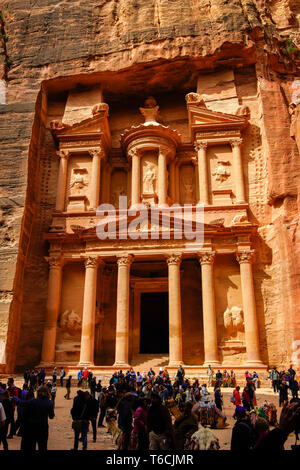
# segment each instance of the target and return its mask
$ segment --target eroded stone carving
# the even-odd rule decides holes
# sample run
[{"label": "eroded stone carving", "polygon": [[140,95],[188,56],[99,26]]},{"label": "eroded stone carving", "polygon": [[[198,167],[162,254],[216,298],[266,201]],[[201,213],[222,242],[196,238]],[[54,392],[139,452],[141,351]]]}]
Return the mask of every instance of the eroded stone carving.
[{"label": "eroded stone carving", "polygon": [[231,165],[229,161],[218,161],[217,164],[215,171],[212,173],[215,178],[215,180],[221,183],[222,183],[227,180],[230,176],[231,175],[230,166]]},{"label": "eroded stone carving", "polygon": [[299,156],[300,154],[300,102],[296,103],[291,103],[289,107],[289,110],[291,117],[290,135],[296,142],[298,148]]},{"label": "eroded stone carving", "polygon": [[230,308],[228,306],[223,315],[224,322],[224,326],[227,334],[230,337],[236,337],[238,332],[244,330],[244,327],[243,312],[241,307],[234,306]]},{"label": "eroded stone carving", "polygon": [[72,195],[79,195],[83,194],[83,190],[88,184],[88,180],[86,176],[87,172],[88,173],[86,168],[81,168],[83,169],[73,169],[73,173],[70,184],[70,191]]},{"label": "eroded stone carving", "polygon": [[66,310],[61,314],[59,322],[59,326],[69,334],[73,334],[81,330],[81,327],[82,321],[79,315],[73,310]]},{"label": "eroded stone carving", "polygon": [[143,192],[149,194],[153,194],[155,191],[156,175],[156,171],[155,166],[152,162],[147,162],[146,167],[144,171],[143,184]]},{"label": "eroded stone carving", "polygon": [[204,107],[206,107],[205,102],[201,95],[197,93],[191,92],[192,93],[188,93],[185,97],[187,104],[193,104],[200,105]]},{"label": "eroded stone carving", "polygon": [[247,215],[242,215],[241,214],[234,216],[234,218],[232,220],[232,225],[244,223],[249,223]]}]

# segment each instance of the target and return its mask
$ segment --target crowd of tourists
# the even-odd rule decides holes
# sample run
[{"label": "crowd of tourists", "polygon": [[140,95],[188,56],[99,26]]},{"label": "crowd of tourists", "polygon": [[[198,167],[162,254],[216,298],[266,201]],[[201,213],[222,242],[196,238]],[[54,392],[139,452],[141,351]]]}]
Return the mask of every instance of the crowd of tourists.
[{"label": "crowd of tourists", "polygon": [[[278,424],[275,411],[273,422],[266,410],[267,404],[257,409],[256,391],[259,383],[258,373],[246,371],[243,392],[236,382],[234,371],[215,371],[208,366],[206,383],[200,384],[199,379],[186,379],[184,367],[180,366],[175,377],[171,379],[167,369],[161,368],[157,373],[151,368],[146,372],[136,372],[131,368],[125,372],[116,370],[105,387],[87,368],[81,369],[73,381],[71,375],[67,376],[63,367],[53,370],[52,379],[47,379],[44,369],[25,371],[22,389],[16,386],[12,377],[5,383],[0,383],[0,437],[4,450],[8,449],[8,440],[16,435],[21,437],[21,450],[31,451],[37,448],[41,451],[47,450],[48,434],[48,419],[55,418],[55,401],[58,382],[61,387],[66,386],[65,400],[71,399],[72,383],[76,382],[77,390],[70,410],[74,435],[74,442],[72,450],[76,451],[82,442],[82,449],[87,450],[89,425],[92,429],[93,442],[97,442],[97,430],[105,427],[120,450],[171,450],[220,449],[219,443],[213,431],[214,428],[226,428],[228,419],[224,416],[222,387],[233,386],[231,400],[235,422],[232,431],[231,450],[262,449],[282,448],[289,433],[297,429],[300,418],[300,405],[296,388],[295,372],[292,367],[286,372],[279,372],[274,367],[269,375],[274,391],[279,393],[282,410]],[[284,395],[280,395],[283,386],[288,388]],[[292,396],[289,404],[288,392],[289,388]],[[270,431],[270,425],[277,425],[274,429]]]}]

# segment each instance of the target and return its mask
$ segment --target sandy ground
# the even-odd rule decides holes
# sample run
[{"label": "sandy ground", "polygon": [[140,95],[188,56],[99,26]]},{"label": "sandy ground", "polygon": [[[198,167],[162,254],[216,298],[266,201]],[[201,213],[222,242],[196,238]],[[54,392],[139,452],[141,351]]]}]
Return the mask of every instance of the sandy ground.
[{"label": "sandy ground", "polygon": [[[49,421],[49,431],[48,450],[70,450],[73,446],[73,431],[71,427],[72,421],[70,411],[77,388],[71,388],[71,399],[67,400],[63,397],[67,389],[58,387],[55,405],[55,418]],[[235,421],[232,417],[234,411],[234,407],[229,400],[232,393],[232,389],[222,389],[224,406],[223,411],[227,417],[227,421],[229,425],[226,429],[216,430],[212,431],[218,439],[222,450],[230,450],[231,432]],[[88,435],[88,450],[113,450],[117,448],[111,436],[107,432],[107,428],[98,428],[97,442],[93,444],[91,425]],[[258,406],[266,400],[275,403],[277,410],[277,416],[280,417],[280,409],[278,406],[278,394],[274,394],[270,389],[265,388],[257,390],[257,398]],[[8,440],[9,450],[19,450],[21,438],[14,435],[13,439]],[[285,450],[290,450],[291,446],[295,442],[295,438],[292,433],[285,444]],[[22,381],[15,380],[16,385],[20,386]],[[211,394],[214,391],[210,389]],[[81,450],[81,442],[79,448]]]}]

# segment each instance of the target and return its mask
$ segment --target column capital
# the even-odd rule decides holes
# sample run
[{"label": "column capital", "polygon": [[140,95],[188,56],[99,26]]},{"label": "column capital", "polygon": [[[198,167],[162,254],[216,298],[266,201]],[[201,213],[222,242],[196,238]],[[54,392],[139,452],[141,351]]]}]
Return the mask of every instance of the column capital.
[{"label": "column capital", "polygon": [[133,260],[133,255],[120,255],[122,256],[117,256],[117,262],[119,267],[121,266],[125,266],[129,267],[132,264]]},{"label": "column capital", "polygon": [[96,149],[90,149],[88,152],[92,158],[97,157],[103,158],[105,157],[105,153],[101,145],[99,149],[94,148]]},{"label": "column capital", "polygon": [[241,138],[236,138],[231,140],[230,139],[230,143],[232,147],[232,148],[239,147],[243,144],[243,139]]},{"label": "column capital", "polygon": [[236,258],[237,260],[240,264],[245,263],[252,263],[254,259],[254,256],[255,250],[244,250],[246,251],[237,252],[236,254]]},{"label": "column capital", "polygon": [[63,265],[63,258],[59,256],[48,256],[50,257],[45,257],[45,260],[49,263],[50,269],[60,269]]},{"label": "column capital", "polygon": [[171,152],[171,149],[164,145],[159,145],[159,154],[166,156]]},{"label": "column capital", "polygon": [[208,142],[206,141],[195,141],[194,146],[196,151],[200,151],[198,150],[202,149],[206,150],[208,145]]},{"label": "column capital", "polygon": [[134,157],[140,157],[140,153],[138,149],[135,147],[130,149],[129,149],[127,153],[128,156],[131,160]]},{"label": "column capital", "polygon": [[68,159],[68,158],[70,155],[70,151],[65,149],[61,149],[61,150],[56,151],[56,154],[59,158],[64,159]]},{"label": "column capital", "polygon": [[94,268],[98,266],[100,264],[104,262],[98,257],[96,256],[89,256],[84,259],[85,267],[88,268]]},{"label": "column capital", "polygon": [[182,258],[182,254],[180,253],[173,253],[169,255],[168,254],[166,260],[168,265],[180,265]]},{"label": "column capital", "polygon": [[198,253],[199,261],[201,265],[212,265],[214,261],[216,253],[215,251],[208,251],[206,252],[200,252]]}]

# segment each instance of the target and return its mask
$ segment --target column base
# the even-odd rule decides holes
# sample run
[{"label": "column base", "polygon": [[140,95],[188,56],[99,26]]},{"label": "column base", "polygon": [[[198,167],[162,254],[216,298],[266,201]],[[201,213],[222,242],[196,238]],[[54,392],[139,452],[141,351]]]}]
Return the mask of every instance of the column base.
[{"label": "column base", "polygon": [[118,368],[122,370],[125,369],[129,369],[131,366],[127,363],[125,363],[115,362],[112,367],[114,367]]},{"label": "column base", "polygon": [[87,368],[95,366],[94,365],[94,363],[92,362],[79,362],[77,365],[77,367],[82,367],[80,368],[84,367]]}]

